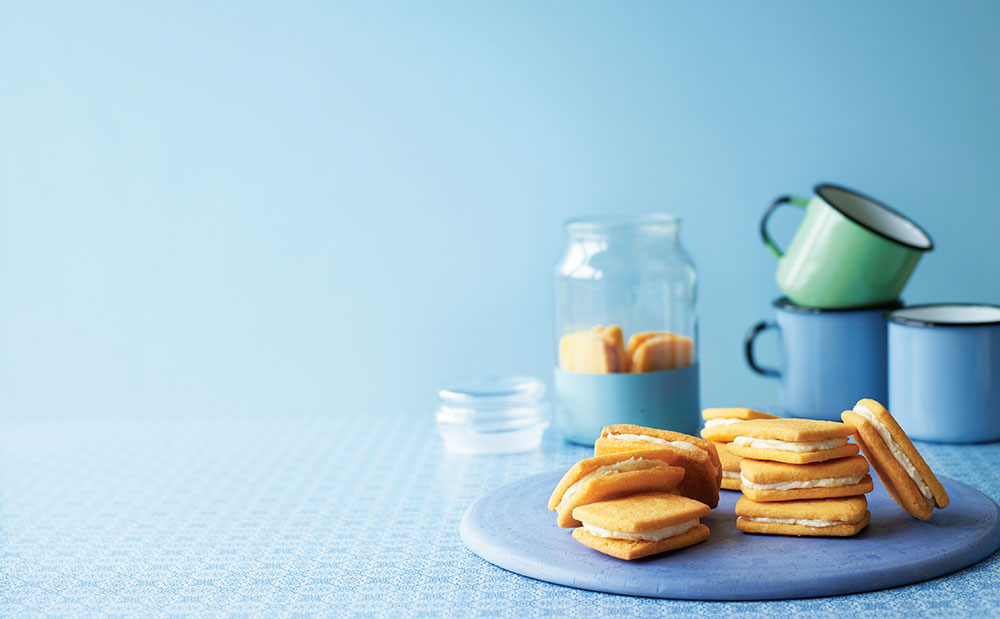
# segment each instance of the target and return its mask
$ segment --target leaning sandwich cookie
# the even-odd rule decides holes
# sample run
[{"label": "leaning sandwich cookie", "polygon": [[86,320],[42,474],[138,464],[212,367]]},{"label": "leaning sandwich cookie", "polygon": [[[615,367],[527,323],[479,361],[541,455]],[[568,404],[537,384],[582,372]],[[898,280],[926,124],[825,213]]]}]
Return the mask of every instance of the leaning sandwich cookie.
[{"label": "leaning sandwich cookie", "polygon": [[823,461],[855,455],[860,451],[858,445],[848,442],[848,437],[854,432],[852,428],[843,423],[805,419],[759,419],[717,426],[720,430],[720,436],[712,440],[731,441],[726,447],[731,454],[744,458],[799,464]]},{"label": "leaning sandwich cookie", "polygon": [[614,453],[625,453],[637,450],[652,449],[664,449],[672,452],[673,458],[669,464],[683,467],[686,474],[673,492],[706,504],[713,508],[718,505],[718,495],[722,477],[722,466],[715,446],[709,441],[696,437],[676,432],[627,424],[604,426],[601,436],[595,443],[595,455]]},{"label": "leaning sandwich cookie", "polygon": [[842,420],[856,430],[856,439],[892,498],[905,511],[915,518],[925,520],[931,517],[934,508],[948,507],[949,499],[946,491],[897,422],[882,405],[872,399],[861,399],[851,411],[843,411]]},{"label": "leaning sandwich cookie", "polygon": [[567,471],[551,495],[548,504],[550,510],[556,512],[558,526],[568,528],[580,526],[579,522],[571,515],[576,507],[616,496],[649,491],[672,491],[684,475],[684,468],[671,464],[675,454],[663,448],[624,453],[601,455],[580,461]]},{"label": "leaning sandwich cookie", "polygon": [[808,464],[792,464],[743,458],[741,462],[741,490],[746,498],[759,502],[830,498],[865,494],[873,490],[873,482],[869,472],[869,464],[862,455],[855,456]]},{"label": "leaning sandwich cookie", "polygon": [[573,509],[573,517],[582,522],[582,526],[573,531],[573,538],[584,545],[597,551],[624,560],[631,560],[696,544],[708,538],[711,531],[698,519],[709,514],[711,509],[706,505],[691,499],[667,493],[646,493],[584,505]]},{"label": "leaning sandwich cookie", "polygon": [[735,507],[737,529],[746,533],[801,536],[834,536],[845,537],[855,535],[870,522],[870,513],[867,508],[867,499],[862,495],[849,497],[772,502],[756,502],[743,495],[737,502]]}]

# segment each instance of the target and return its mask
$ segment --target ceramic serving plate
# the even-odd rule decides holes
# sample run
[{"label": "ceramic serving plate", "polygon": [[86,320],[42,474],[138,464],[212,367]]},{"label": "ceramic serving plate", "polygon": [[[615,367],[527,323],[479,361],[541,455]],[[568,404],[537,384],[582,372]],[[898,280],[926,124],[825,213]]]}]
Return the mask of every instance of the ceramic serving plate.
[{"label": "ceramic serving plate", "polygon": [[691,600],[762,600],[828,596],[900,586],[945,575],[984,559],[1000,547],[1000,507],[988,497],[968,485],[940,476],[952,503],[927,521],[917,521],[898,508],[876,478],[874,492],[868,495],[871,524],[854,538],[803,538],[743,534],[736,529],[734,508],[739,492],[723,491],[719,507],[701,521],[711,529],[711,538],[696,546],[632,562],[622,561],[597,552],[572,540],[571,529],[557,528],[554,514],[546,509],[548,497],[565,471],[558,470],[529,477],[496,489],[471,506],[461,520],[460,533],[468,548],[490,563],[525,576],[565,586],[617,594]]}]

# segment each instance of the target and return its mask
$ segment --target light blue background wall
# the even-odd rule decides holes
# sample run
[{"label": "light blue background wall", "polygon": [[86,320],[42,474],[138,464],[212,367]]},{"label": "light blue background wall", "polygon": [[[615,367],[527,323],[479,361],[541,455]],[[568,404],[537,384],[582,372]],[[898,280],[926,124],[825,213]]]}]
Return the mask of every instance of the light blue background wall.
[{"label": "light blue background wall", "polygon": [[[704,404],[772,406],[774,385],[749,373],[742,360],[742,334],[751,323],[770,314],[775,263],[757,240],[757,220],[771,198],[828,180],[860,188],[907,212],[931,233],[938,247],[918,268],[905,295],[908,301],[961,300],[1000,302],[1000,198],[1000,3],[990,2],[907,2],[601,3],[578,2],[426,3],[0,3],[0,414],[10,416],[340,412],[427,415],[440,381],[476,373],[533,373],[549,378],[553,355],[551,270],[564,242],[561,222],[569,216],[606,212],[670,211],[684,218],[683,238],[700,271]],[[777,220],[778,235],[787,239],[796,217],[790,212]]]}]

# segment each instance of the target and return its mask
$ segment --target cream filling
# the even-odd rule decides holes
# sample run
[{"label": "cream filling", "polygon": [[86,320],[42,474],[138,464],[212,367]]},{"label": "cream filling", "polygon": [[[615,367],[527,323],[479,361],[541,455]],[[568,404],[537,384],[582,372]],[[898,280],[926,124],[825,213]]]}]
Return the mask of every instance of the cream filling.
[{"label": "cream filling", "polygon": [[803,519],[792,519],[757,517],[753,517],[741,516],[740,518],[750,521],[758,522],[784,524],[805,526],[812,527],[829,527],[843,525],[852,525],[861,521],[861,519],[850,521],[831,521]]},{"label": "cream filling", "polygon": [[831,449],[847,444],[847,438],[843,437],[813,442],[790,442],[771,439],[764,439],[741,436],[737,436],[733,442],[738,445],[752,448],[763,449],[771,449],[798,452],[810,452]]},{"label": "cream filling", "polygon": [[739,472],[729,471],[723,471],[723,478],[737,479],[741,479],[741,474]]},{"label": "cream filling", "polygon": [[582,484],[593,479],[623,472],[632,471],[651,468],[657,465],[661,461],[639,458],[640,459],[630,458],[620,462],[599,467],[583,476],[569,487],[564,493],[556,509],[560,511],[565,503],[566,503],[581,490]]},{"label": "cream filling", "polygon": [[767,484],[757,483],[749,481],[742,473],[739,475],[741,484],[749,488],[765,490],[787,490],[819,487],[820,488],[827,488],[854,485],[860,482],[864,477],[864,475],[838,478],[824,478],[809,480],[791,481]]},{"label": "cream filling", "polygon": [[633,541],[658,541],[685,533],[699,524],[699,519],[693,519],[679,524],[641,533],[630,533],[604,529],[584,522],[583,527],[586,531],[595,536],[604,538],[619,539]]},{"label": "cream filling", "polygon": [[649,442],[657,444],[662,444],[689,450],[700,451],[707,454],[707,451],[698,446],[688,442],[682,441],[671,441],[652,436],[631,434],[609,434],[607,438],[619,439],[629,441],[638,441]]},{"label": "cream filling", "polygon": [[933,508],[935,504],[932,492],[908,457],[891,435],[887,427],[868,409],[860,404],[856,404],[853,411],[870,422],[876,430],[896,460],[904,469],[917,486],[929,506]]},{"label": "cream filling", "polygon": [[716,418],[716,419],[705,420],[705,428],[709,427],[730,424],[734,423],[738,423],[746,420],[735,418]]}]

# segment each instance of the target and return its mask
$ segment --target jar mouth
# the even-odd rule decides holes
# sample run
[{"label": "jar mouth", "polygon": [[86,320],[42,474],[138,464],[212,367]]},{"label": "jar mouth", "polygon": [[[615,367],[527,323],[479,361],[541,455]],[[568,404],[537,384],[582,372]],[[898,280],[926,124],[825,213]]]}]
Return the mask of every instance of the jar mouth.
[{"label": "jar mouth", "polygon": [[569,219],[565,221],[565,226],[571,234],[614,230],[639,229],[674,231],[680,223],[680,219],[674,215],[658,213],[650,214],[616,214],[589,216]]}]

